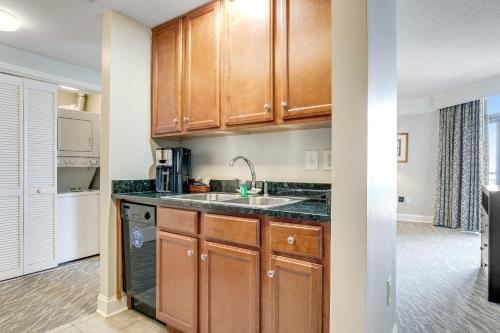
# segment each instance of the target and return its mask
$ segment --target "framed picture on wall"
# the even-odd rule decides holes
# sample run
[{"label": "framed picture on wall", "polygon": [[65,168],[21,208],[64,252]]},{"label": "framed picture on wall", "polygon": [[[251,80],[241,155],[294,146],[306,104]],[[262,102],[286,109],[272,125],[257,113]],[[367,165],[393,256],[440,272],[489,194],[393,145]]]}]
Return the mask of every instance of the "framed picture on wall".
[{"label": "framed picture on wall", "polygon": [[408,161],[408,133],[398,133],[397,138],[397,159],[398,163],[407,163]]}]

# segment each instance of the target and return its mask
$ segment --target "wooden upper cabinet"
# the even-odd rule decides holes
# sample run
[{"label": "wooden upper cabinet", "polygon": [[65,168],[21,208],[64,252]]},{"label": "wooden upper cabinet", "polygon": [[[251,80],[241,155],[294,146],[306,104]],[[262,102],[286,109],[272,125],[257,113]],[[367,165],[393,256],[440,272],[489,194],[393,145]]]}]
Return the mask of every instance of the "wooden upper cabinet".
[{"label": "wooden upper cabinet", "polygon": [[177,235],[160,231],[157,234],[157,302],[156,317],[167,324],[176,328],[184,332],[197,332],[198,328],[198,255],[197,250],[198,244],[198,240],[194,238]]},{"label": "wooden upper cabinet", "polygon": [[274,0],[224,0],[223,32],[223,71],[222,108],[226,125],[252,123],[273,120],[273,26],[272,21]]},{"label": "wooden upper cabinet", "polygon": [[271,278],[271,320],[273,333],[322,333],[322,276],[323,270],[321,265],[277,256],[271,256],[271,270],[275,273]]},{"label": "wooden upper cabinet", "polygon": [[277,19],[276,68],[277,88],[276,107],[282,110],[281,114],[284,119],[289,119],[325,115],[331,114],[331,19],[330,0],[277,0]]},{"label": "wooden upper cabinet", "polygon": [[181,130],[181,90],[182,68],[182,18],[177,18],[153,29],[152,36],[152,135],[156,135],[179,131]]},{"label": "wooden upper cabinet", "polygon": [[203,253],[206,257],[202,257],[201,266],[200,329],[200,333],[260,333],[259,307],[260,303],[259,286],[259,275],[260,269],[259,252],[205,241]]},{"label": "wooden upper cabinet", "polygon": [[216,1],[187,14],[184,19],[184,63],[183,116],[184,128],[188,130],[220,127],[220,108],[221,44],[220,37],[221,33],[220,26],[220,2]]}]

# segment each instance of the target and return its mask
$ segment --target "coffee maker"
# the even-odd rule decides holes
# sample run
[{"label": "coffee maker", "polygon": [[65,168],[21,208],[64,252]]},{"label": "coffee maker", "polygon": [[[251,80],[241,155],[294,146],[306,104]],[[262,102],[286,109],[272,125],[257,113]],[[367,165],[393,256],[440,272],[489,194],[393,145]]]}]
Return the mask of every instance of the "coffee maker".
[{"label": "coffee maker", "polygon": [[183,193],[188,192],[188,184],[190,173],[191,151],[185,148],[178,147],[176,148],[157,148],[156,153],[156,191],[160,193]]}]

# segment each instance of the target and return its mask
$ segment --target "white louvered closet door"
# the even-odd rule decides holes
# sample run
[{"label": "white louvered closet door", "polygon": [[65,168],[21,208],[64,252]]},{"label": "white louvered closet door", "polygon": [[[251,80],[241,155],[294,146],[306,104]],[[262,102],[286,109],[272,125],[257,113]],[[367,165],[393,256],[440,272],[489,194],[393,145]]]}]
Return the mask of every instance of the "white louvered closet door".
[{"label": "white louvered closet door", "polygon": [[24,84],[25,164],[24,199],[24,273],[27,274],[57,266],[55,246],[56,242],[56,195],[57,191],[56,176],[56,103],[57,91],[56,85],[25,79]]},{"label": "white louvered closet door", "polygon": [[23,154],[23,82],[22,78],[8,75],[0,74],[0,236],[0,281],[23,274]]}]

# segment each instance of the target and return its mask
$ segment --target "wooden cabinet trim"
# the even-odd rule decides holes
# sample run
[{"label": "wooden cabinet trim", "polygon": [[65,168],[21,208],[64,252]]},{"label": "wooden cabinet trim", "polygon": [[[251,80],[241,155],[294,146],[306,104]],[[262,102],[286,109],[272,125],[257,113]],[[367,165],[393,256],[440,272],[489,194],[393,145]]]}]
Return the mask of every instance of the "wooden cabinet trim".
[{"label": "wooden cabinet trim", "polygon": [[158,229],[175,232],[184,233],[195,235],[199,233],[199,213],[196,211],[177,209],[161,207],[157,207],[157,225]]},{"label": "wooden cabinet trim", "polygon": [[[151,75],[152,79],[151,90],[151,96],[152,102],[151,115],[152,123],[151,130],[153,135],[159,135],[174,132],[178,132],[182,130],[181,123],[181,116],[182,98],[181,94],[182,80],[182,18],[180,17],[163,24],[157,27],[152,30],[152,60]],[[176,81],[175,83],[177,100],[176,103],[176,111],[177,118],[173,119],[171,124],[163,126],[159,124],[159,96],[162,92],[158,91],[159,80],[158,78],[159,72],[158,64],[159,54],[159,48],[158,35],[170,29],[175,29],[177,34],[176,39],[175,61]]]},{"label": "wooden cabinet trim", "polygon": [[[306,256],[321,259],[323,254],[323,245],[322,228],[319,226],[315,226],[300,224],[275,222],[271,221],[270,224],[270,236],[271,250],[277,252],[293,254],[299,256]],[[291,245],[288,242],[288,237],[293,237],[294,241]]]},{"label": "wooden cabinet trim", "polygon": [[209,239],[225,241],[232,243],[258,247],[260,244],[260,219],[255,219],[206,213],[203,214],[202,223],[203,233],[206,238]]},{"label": "wooden cabinet trim", "polygon": [[[157,253],[156,268],[157,273],[156,282],[157,287],[156,300],[156,318],[186,333],[196,333],[198,330],[198,245],[198,239],[160,231],[157,234],[157,240],[156,249]],[[188,303],[181,307],[175,306],[176,309],[182,309],[189,313],[191,311],[191,315],[190,322],[181,319],[173,313],[169,313],[163,307],[163,301],[169,301],[169,295],[166,295],[166,300],[163,299],[162,286],[164,286],[164,279],[162,265],[164,265],[163,258],[164,253],[162,251],[163,242],[168,242],[185,248],[186,252],[185,257],[177,257],[176,260],[190,260],[191,270],[190,274],[194,283],[190,286],[185,284],[184,282],[187,277],[185,275],[177,277],[182,283],[185,288],[192,288],[191,292],[193,293],[192,298],[187,297],[183,300]],[[193,251],[190,256],[186,251]],[[172,264],[173,267],[179,266],[173,263]],[[177,292],[182,293],[179,289]]]},{"label": "wooden cabinet trim", "polygon": [[[214,1],[187,14],[184,18],[184,43],[183,96],[183,121],[185,130],[196,130],[210,128],[216,128],[220,126],[220,112],[221,61],[221,8],[220,1]],[[206,106],[202,109],[204,117],[198,121],[199,115],[193,118],[191,102],[192,62],[192,27],[191,25],[193,21],[213,11],[213,36],[204,35],[203,38],[212,39],[215,44],[215,58],[214,89],[212,98],[214,99],[214,108],[210,109]],[[208,77],[202,80],[204,85],[212,77]],[[209,94],[211,91],[204,91],[201,93]],[[201,113],[198,108],[197,113]],[[187,121],[184,120],[187,116]]]},{"label": "wooden cabinet trim", "polygon": [[[279,256],[271,255],[271,270],[275,273],[271,280],[271,324],[273,333],[280,333],[284,331],[279,327],[281,315],[285,316],[284,321],[299,321],[303,323],[308,321],[309,327],[305,331],[312,333],[322,333],[323,299],[323,266],[321,265]],[[280,302],[280,293],[287,293],[286,288],[298,288],[299,286],[293,285],[289,285],[289,281],[280,281],[280,275],[282,271],[287,271],[298,275],[309,276],[310,281],[309,288],[308,299],[301,300],[297,299],[292,302]],[[304,313],[302,318],[286,318],[287,307],[292,307],[296,306],[302,302],[309,302],[310,309],[309,313]],[[293,332],[300,332],[298,330]]]}]

